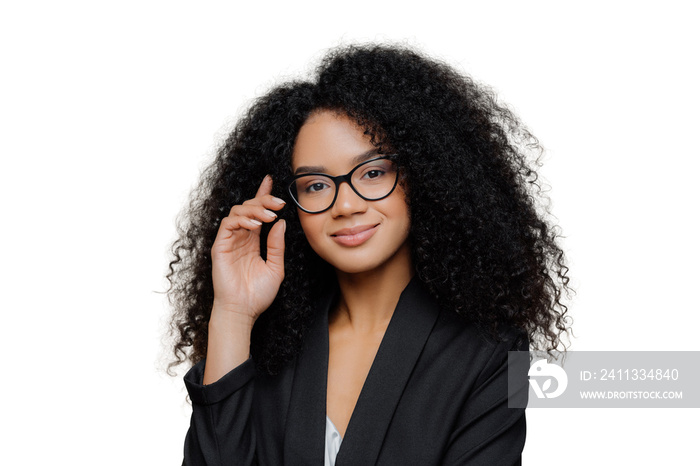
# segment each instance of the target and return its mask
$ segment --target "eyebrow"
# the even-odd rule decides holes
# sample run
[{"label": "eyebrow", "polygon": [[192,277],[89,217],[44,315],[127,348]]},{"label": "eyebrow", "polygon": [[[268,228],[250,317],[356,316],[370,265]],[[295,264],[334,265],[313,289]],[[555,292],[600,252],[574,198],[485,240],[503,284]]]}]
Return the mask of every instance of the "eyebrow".
[{"label": "eyebrow", "polygon": [[[378,155],[380,150],[379,148],[374,148],[358,155],[354,157],[350,161],[353,166],[357,165],[365,161]],[[300,166],[294,171],[294,175],[306,173],[327,173],[327,167],[320,165],[316,166]]]}]

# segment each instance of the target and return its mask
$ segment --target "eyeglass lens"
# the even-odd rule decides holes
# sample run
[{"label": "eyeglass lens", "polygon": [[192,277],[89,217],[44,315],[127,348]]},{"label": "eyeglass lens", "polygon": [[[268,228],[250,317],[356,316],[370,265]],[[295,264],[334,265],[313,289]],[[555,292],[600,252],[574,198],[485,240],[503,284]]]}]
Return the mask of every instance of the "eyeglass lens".
[{"label": "eyeglass lens", "polygon": [[[351,185],[359,195],[367,200],[375,200],[383,198],[391,192],[395,185],[398,172],[396,165],[393,161],[384,158],[370,161],[360,165],[352,172]],[[309,212],[318,212],[328,209],[332,204],[336,196],[337,185],[330,176],[315,174],[310,174],[297,177],[292,186],[292,193],[301,207]]]}]

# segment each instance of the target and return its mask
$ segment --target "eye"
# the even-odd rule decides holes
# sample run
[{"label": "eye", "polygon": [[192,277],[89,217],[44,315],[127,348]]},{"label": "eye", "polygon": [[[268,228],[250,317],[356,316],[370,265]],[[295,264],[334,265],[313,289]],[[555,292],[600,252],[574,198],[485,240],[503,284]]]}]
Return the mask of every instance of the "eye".
[{"label": "eye", "polygon": [[360,173],[358,173],[359,177],[359,181],[364,182],[378,182],[383,179],[384,179],[386,175],[392,171],[392,167],[389,161],[384,160],[380,160],[364,166]]},{"label": "eye", "polygon": [[384,170],[374,168],[370,170],[369,170],[365,173],[363,177],[365,178],[372,179],[377,178],[385,174]]},{"label": "eye", "polygon": [[330,185],[326,182],[319,180],[311,180],[305,184],[303,191],[310,194],[317,193],[321,192],[330,188]]}]

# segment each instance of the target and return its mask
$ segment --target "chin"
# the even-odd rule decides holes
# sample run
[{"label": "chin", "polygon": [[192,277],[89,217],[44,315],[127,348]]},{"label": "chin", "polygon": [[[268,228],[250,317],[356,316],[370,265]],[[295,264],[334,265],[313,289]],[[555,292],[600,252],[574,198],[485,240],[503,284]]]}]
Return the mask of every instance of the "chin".
[{"label": "chin", "polygon": [[335,269],[339,272],[347,274],[359,274],[373,271],[381,266],[382,262],[375,259],[371,261],[366,261],[354,259],[346,260],[338,260],[326,261]]},{"label": "chin", "polygon": [[331,264],[337,271],[345,274],[352,275],[367,273],[377,269],[377,266],[364,266],[357,264],[347,264],[347,266],[342,265],[338,266]]}]

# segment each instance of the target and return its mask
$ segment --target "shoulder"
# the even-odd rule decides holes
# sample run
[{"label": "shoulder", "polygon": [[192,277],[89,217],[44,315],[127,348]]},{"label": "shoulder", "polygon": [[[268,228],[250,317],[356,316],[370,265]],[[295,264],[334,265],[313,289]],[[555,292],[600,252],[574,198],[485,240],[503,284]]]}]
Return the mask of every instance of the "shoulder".
[{"label": "shoulder", "polygon": [[527,336],[523,330],[515,328],[505,328],[496,336],[492,335],[466,320],[451,309],[439,308],[435,324],[427,341],[423,353],[423,361],[443,370],[447,374],[458,375],[465,382],[469,381],[477,385],[494,373],[502,369],[507,363],[508,351],[527,351],[529,346]]}]

